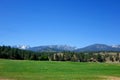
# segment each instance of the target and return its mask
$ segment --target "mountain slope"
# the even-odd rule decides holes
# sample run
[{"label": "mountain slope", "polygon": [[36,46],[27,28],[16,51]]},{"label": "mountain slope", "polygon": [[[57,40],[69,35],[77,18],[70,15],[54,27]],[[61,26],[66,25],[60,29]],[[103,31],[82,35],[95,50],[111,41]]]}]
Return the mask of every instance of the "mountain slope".
[{"label": "mountain slope", "polygon": [[120,46],[118,45],[111,46],[103,44],[92,44],[94,45],[90,45],[86,47],[82,48],[77,48],[77,49],[74,47],[69,46],[65,45],[53,45],[41,46],[33,47],[26,49],[29,50],[39,52],[56,52],[69,51],[81,52],[86,51],[120,51]]},{"label": "mountain slope", "polygon": [[95,44],[82,48],[80,48],[76,50],[77,52],[86,51],[120,51],[120,48],[119,47],[115,47],[103,44]]},{"label": "mountain slope", "polygon": [[34,47],[27,49],[30,50],[40,52],[55,52],[68,51],[74,51],[75,49],[75,47],[73,47],[65,45],[49,45],[47,46],[40,46]]}]

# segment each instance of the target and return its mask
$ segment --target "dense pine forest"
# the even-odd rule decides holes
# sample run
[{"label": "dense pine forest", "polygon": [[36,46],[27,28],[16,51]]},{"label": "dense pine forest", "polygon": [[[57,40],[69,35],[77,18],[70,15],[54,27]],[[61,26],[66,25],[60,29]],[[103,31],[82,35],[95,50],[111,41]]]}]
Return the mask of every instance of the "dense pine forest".
[{"label": "dense pine forest", "polygon": [[27,50],[22,50],[17,48],[13,48],[9,46],[0,46],[0,58],[4,59],[8,59],[23,60],[34,60],[47,61],[45,60],[50,61],[67,61],[82,62],[120,62],[120,52],[107,51],[106,53],[106,51],[92,52],[73,52],[69,51],[57,52],[35,52]]}]

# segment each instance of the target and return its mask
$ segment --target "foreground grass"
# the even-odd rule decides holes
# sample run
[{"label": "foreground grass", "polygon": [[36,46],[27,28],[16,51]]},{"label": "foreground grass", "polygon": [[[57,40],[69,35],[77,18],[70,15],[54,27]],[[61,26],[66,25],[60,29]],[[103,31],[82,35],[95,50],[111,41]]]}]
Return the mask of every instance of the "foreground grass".
[{"label": "foreground grass", "polygon": [[28,61],[12,60],[4,60],[0,59],[0,80],[2,79],[23,80],[108,80],[104,78],[106,77],[101,77],[104,76],[111,76],[120,77],[120,64],[101,63],[87,63],[71,62],[57,62],[41,61]]}]

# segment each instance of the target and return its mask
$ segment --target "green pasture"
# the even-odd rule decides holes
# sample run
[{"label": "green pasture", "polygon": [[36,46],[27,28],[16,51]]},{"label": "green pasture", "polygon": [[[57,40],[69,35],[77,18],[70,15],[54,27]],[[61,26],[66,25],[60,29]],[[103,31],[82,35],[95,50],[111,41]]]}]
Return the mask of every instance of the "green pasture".
[{"label": "green pasture", "polygon": [[120,64],[118,63],[88,63],[72,62],[62,62],[40,61],[36,61],[20,60],[8,60],[0,59],[0,80],[107,80],[107,76],[110,77],[108,76],[116,77],[120,77]]}]

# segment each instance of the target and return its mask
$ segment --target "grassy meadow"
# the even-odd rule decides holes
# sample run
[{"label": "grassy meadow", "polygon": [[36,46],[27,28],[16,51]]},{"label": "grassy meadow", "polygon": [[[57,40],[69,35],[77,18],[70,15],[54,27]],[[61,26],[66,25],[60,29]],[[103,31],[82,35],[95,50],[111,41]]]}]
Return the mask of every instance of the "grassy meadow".
[{"label": "grassy meadow", "polygon": [[[71,62],[61,62],[39,61],[18,60],[8,60],[0,59],[0,80],[120,80],[120,64],[118,63],[89,63]],[[114,78],[115,79],[110,79],[110,78]]]}]

